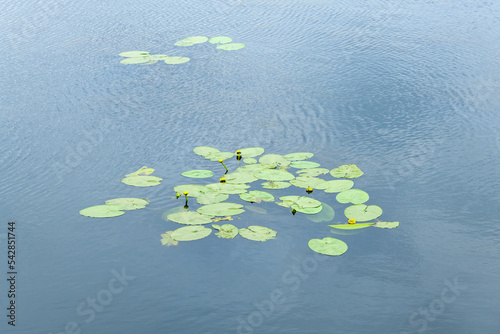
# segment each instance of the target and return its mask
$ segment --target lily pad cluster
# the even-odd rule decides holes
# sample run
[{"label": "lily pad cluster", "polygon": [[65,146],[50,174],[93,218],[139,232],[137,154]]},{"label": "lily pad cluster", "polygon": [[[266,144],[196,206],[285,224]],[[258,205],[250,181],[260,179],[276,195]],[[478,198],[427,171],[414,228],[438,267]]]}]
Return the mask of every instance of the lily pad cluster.
[{"label": "lily pad cluster", "polygon": [[[312,194],[314,189],[334,194],[338,203],[350,205],[344,210],[344,215],[350,221],[329,226],[339,230],[353,230],[372,226],[382,228],[396,228],[399,222],[374,222],[382,213],[382,209],[375,205],[365,205],[370,196],[362,190],[354,188],[354,179],[364,174],[356,165],[352,164],[339,166],[333,169],[323,168],[319,163],[308,160],[315,155],[309,152],[298,152],[282,155],[274,153],[264,154],[265,150],[260,147],[242,148],[236,151],[224,151],[208,146],[195,147],[193,152],[214,163],[212,170],[190,170],[181,174],[186,177],[195,178],[216,178],[213,183],[200,184],[183,184],[173,187],[178,197],[180,193],[186,196],[185,211],[172,213],[166,216],[166,220],[198,228],[188,229],[182,227],[168,235],[175,241],[195,240],[209,235],[207,224],[230,219],[245,212],[244,205],[232,201],[226,202],[230,196],[238,196],[240,200],[254,203],[273,202],[291,211],[293,215],[301,214],[315,222],[328,222],[334,219],[334,211],[331,206],[314,198]],[[221,238],[231,239],[239,235],[250,240],[263,241],[275,239],[277,232],[266,227],[256,225],[240,228],[230,224],[210,224],[217,231],[216,235]],[[318,239],[311,239],[308,244],[313,251],[327,255],[342,255],[347,249],[347,245],[341,240],[329,237]],[[307,194],[278,196],[278,191],[299,188]],[[174,233],[179,230],[196,234],[192,239],[180,238]],[[188,205],[188,197],[196,199],[198,207],[194,212]],[[230,159],[235,166],[230,171],[225,163]],[[262,190],[252,190],[250,185],[260,185]],[[194,40],[183,40],[189,44]]]},{"label": "lily pad cluster", "polygon": [[[163,54],[152,54],[147,51],[127,51],[119,54],[119,56],[126,57],[119,62],[125,64],[141,64],[145,65],[154,64],[159,61],[163,61],[167,64],[172,65],[181,64],[190,61],[190,58],[181,56],[171,56]],[[218,36],[210,38],[203,36],[190,36],[192,37],[187,37],[174,43],[175,46],[185,47],[208,42],[212,44],[216,44],[216,49],[224,51],[232,51],[242,49],[246,45],[242,43],[232,43],[232,38],[225,36]]]}]

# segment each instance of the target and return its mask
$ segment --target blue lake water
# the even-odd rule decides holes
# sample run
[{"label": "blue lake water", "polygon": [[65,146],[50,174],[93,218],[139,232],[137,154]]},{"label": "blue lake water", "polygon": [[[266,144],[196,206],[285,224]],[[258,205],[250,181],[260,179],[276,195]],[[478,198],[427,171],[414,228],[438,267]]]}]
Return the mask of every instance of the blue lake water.
[{"label": "blue lake water", "polygon": [[[1,333],[456,333],[498,333],[500,326],[500,232],[498,214],[500,179],[500,3],[492,1],[455,0],[399,1],[254,0],[182,1],[49,1],[41,2],[2,3],[0,33],[6,55],[1,58],[0,108],[0,265],[3,275],[0,285]],[[161,234],[180,225],[161,219],[164,211],[184,204],[173,198],[175,185],[197,182],[180,175],[188,169],[211,169],[221,174],[224,168],[191,152],[200,144],[231,152],[244,147],[263,146],[267,153],[313,152],[313,160],[330,169],[349,163],[357,164],[365,173],[354,185],[370,194],[369,204],[379,205],[384,211],[381,220],[401,222],[396,230],[369,228],[352,235],[333,234],[326,223],[314,223],[273,203],[253,204],[268,211],[263,215],[249,210],[232,222],[239,227],[262,225],[278,231],[276,239],[262,243],[243,239],[221,240],[212,233],[208,238],[168,247],[160,245]],[[143,197],[151,199],[149,207],[114,218],[94,219],[79,215],[79,210],[118,197]],[[7,237],[9,221],[16,221],[16,327],[8,326]],[[119,53],[133,49],[192,58],[184,64],[123,65]],[[174,46],[175,41],[193,35],[229,37],[246,45],[243,50],[219,52],[209,42],[184,48]],[[349,245],[348,251],[340,257],[317,256],[306,246],[309,238],[337,237]],[[143,166],[152,167],[163,182],[159,187],[140,188],[123,185],[121,178]],[[344,207],[331,195],[316,190],[312,195],[335,208],[335,222],[345,222]],[[274,194],[303,194],[303,189],[293,187]],[[231,194],[232,202],[247,204]],[[233,170],[237,161],[226,163]]]}]

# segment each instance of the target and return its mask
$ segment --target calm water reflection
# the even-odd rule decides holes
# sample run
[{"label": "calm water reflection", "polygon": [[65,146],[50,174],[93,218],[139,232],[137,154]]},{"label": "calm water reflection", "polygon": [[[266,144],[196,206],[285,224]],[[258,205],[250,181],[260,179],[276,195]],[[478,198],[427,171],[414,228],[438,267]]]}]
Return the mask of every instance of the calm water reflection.
[{"label": "calm water reflection", "polygon": [[[194,2],[120,1],[74,3],[65,1],[1,5],[1,36],[9,56],[2,58],[0,153],[2,226],[0,242],[5,250],[8,219],[18,222],[18,316],[15,330],[2,321],[2,333],[58,333],[78,328],[83,333],[327,333],[496,333],[500,327],[497,301],[500,297],[498,205],[500,74],[499,24],[500,6],[496,2],[456,1],[292,1],[230,0],[199,4]],[[179,173],[194,168],[216,168],[191,152],[198,145],[214,146],[224,150],[263,145],[268,153],[314,152],[314,160],[331,169],[345,163],[356,163],[366,173],[355,185],[370,194],[370,203],[384,208],[383,219],[402,222],[397,230],[371,229],[360,234],[341,236],[331,234],[325,224],[286,215],[273,202],[263,205],[269,215],[250,212],[235,223],[241,227],[257,223],[278,230],[277,240],[257,244],[243,239],[228,241],[213,237],[168,248],[160,246],[160,234],[177,226],[160,218],[165,210],[179,205],[172,197],[172,187],[187,181]],[[148,50],[154,53],[180,52],[172,44],[183,37],[227,35],[247,46],[242,50],[217,54],[209,44],[181,50],[192,61],[182,65],[121,65],[118,53],[129,50]],[[149,208],[107,220],[94,220],[78,215],[80,209],[118,197],[146,197],[152,199]],[[337,236],[349,245],[348,253],[338,258],[315,257],[306,245],[311,237]],[[119,182],[123,175],[144,165],[154,167],[164,184],[150,189],[128,187]],[[333,206],[340,222],[344,208],[326,193],[316,195]],[[8,285],[0,283],[3,296]]]}]

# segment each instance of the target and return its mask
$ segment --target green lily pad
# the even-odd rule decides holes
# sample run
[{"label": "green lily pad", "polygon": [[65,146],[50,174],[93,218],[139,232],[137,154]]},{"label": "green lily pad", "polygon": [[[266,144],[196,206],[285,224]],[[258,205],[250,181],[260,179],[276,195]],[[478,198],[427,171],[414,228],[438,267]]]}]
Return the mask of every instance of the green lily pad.
[{"label": "green lily pad", "polygon": [[139,176],[146,176],[154,172],[154,169],[152,168],[148,168],[147,166],[143,166],[138,170],[132,173],[125,175],[126,177]]},{"label": "green lily pad", "polygon": [[321,212],[322,210],[322,205],[321,205],[317,207],[300,207],[299,205],[295,204],[294,204],[290,207],[298,212],[311,215],[317,214]]},{"label": "green lily pad", "polygon": [[378,218],[382,213],[382,209],[375,205],[370,205],[368,206],[364,204],[358,204],[347,207],[344,212],[345,216],[349,219],[354,219],[360,222],[369,221]]},{"label": "green lily pad", "polygon": [[254,164],[244,165],[237,168],[236,167],[236,171],[249,172],[253,172],[264,169],[269,169],[268,166],[267,166],[257,163]]},{"label": "green lily pad", "polygon": [[316,199],[305,196],[300,196],[295,202],[295,204],[301,208],[314,208],[318,207],[322,205],[320,201],[316,200]]},{"label": "green lily pad", "polygon": [[211,191],[202,194],[196,197],[198,203],[201,204],[210,204],[219,203],[224,201],[228,199],[229,195],[227,194],[220,193],[215,191]]},{"label": "green lily pad", "polygon": [[261,184],[263,188],[268,189],[284,189],[289,187],[292,185],[288,182],[276,181],[269,181]]},{"label": "green lily pad", "polygon": [[200,155],[204,157],[211,155],[211,154],[220,152],[220,150],[216,148],[205,146],[201,146],[194,148],[193,151],[195,154]]},{"label": "green lily pad", "polygon": [[270,181],[287,181],[292,180],[296,177],[294,175],[284,170],[263,168],[265,169],[259,169],[253,173],[254,176],[260,179]]},{"label": "green lily pad", "polygon": [[246,158],[255,157],[260,155],[264,153],[264,148],[260,147],[253,147],[249,148],[246,148],[240,149],[242,158]]},{"label": "green lily pad", "polygon": [[170,57],[170,56],[163,54],[153,54],[155,55],[151,55],[148,57],[152,60],[164,60]]},{"label": "green lily pad", "polygon": [[209,42],[213,44],[224,44],[229,43],[233,40],[229,37],[225,36],[216,36],[218,37],[213,37],[209,39]]},{"label": "green lily pad", "polygon": [[353,224],[344,224],[328,225],[331,227],[338,229],[349,230],[360,229],[368,227],[373,225],[375,223],[357,223]]},{"label": "green lily pad", "polygon": [[223,176],[226,178],[226,182],[233,183],[237,183],[241,184],[246,183],[250,183],[255,181],[258,180],[251,172],[231,172],[233,173],[228,173]]},{"label": "green lily pad", "polygon": [[290,181],[291,184],[298,187],[308,189],[306,188],[311,187],[314,189],[317,185],[322,183],[326,181],[324,180],[319,178],[313,177],[304,177],[300,176],[295,179]]},{"label": "green lily pad", "polygon": [[299,200],[300,196],[291,195],[287,196],[283,196],[278,198],[283,202],[279,202],[275,203],[277,204],[284,207],[291,207],[291,205],[295,204],[295,202]]},{"label": "green lily pad", "polygon": [[193,37],[188,37],[174,43],[175,46],[191,46],[195,44],[199,44],[208,41],[208,38],[204,36],[191,36]]},{"label": "green lily pad", "polygon": [[178,245],[178,242],[174,240],[171,236],[171,235],[173,231],[167,231],[163,234],[161,234],[162,238],[161,241],[162,245],[167,246],[174,246]]},{"label": "green lily pad", "polygon": [[314,156],[314,154],[313,153],[305,152],[298,152],[296,153],[292,153],[284,155],[283,157],[288,160],[292,161],[296,161],[305,160],[310,158]]},{"label": "green lily pad", "polygon": [[162,213],[162,219],[164,220],[168,220],[168,215],[179,212],[181,212],[185,211],[184,207],[183,206],[179,206],[177,207],[176,207],[169,209]]},{"label": "green lily pad", "polygon": [[247,164],[257,164],[258,162],[258,160],[254,158],[243,158],[243,162]]},{"label": "green lily pad", "polygon": [[201,239],[207,237],[212,231],[211,229],[206,227],[197,225],[187,226],[177,229],[170,234],[171,238],[177,241],[189,241]]},{"label": "green lily pad", "polygon": [[333,256],[338,256],[343,254],[347,251],[348,247],[346,243],[338,239],[333,238],[329,237],[326,237],[322,239],[312,239],[308,242],[308,246],[314,251],[321,254]]},{"label": "green lily pad", "polygon": [[239,231],[237,227],[231,224],[225,224],[221,225],[213,224],[212,225],[213,228],[219,231],[218,233],[214,233],[220,238],[224,238],[231,239],[238,235]]},{"label": "green lily pad", "polygon": [[354,183],[353,181],[349,180],[332,180],[330,181],[326,181],[322,183],[317,184],[316,188],[319,189],[324,189],[326,193],[335,193],[344,191],[349,189],[353,187]]},{"label": "green lily pad", "polygon": [[217,46],[217,49],[225,50],[226,51],[230,51],[237,50],[241,49],[245,47],[245,44],[241,43],[227,43],[229,44],[225,44]]},{"label": "green lily pad", "polygon": [[235,203],[230,203],[224,202],[222,203],[218,203],[205,205],[197,209],[197,212],[201,214],[213,217],[216,216],[232,216],[243,213],[246,210],[242,209],[243,205]]},{"label": "green lily pad", "polygon": [[359,189],[350,189],[341,192],[336,196],[337,202],[345,204],[345,203],[360,204],[365,202],[369,200],[369,195],[365,192]]},{"label": "green lily pad", "polygon": [[333,208],[327,204],[323,202],[322,203],[322,209],[319,213],[310,215],[307,215],[306,218],[312,221],[317,222],[327,222],[332,221],[335,215]]},{"label": "green lily pad", "polygon": [[148,56],[144,56],[146,57],[140,57],[126,58],[120,61],[120,63],[125,64],[137,64],[146,63],[151,61],[151,58]]},{"label": "green lily pad", "polygon": [[209,188],[214,191],[225,194],[238,194],[243,193],[247,191],[246,189],[251,187],[250,186],[246,184],[230,183],[212,183],[205,186]]},{"label": "green lily pad", "polygon": [[122,207],[122,210],[132,210],[141,209],[146,207],[146,205],[150,203],[149,200],[145,199],[137,198],[117,198],[115,199],[107,200],[105,203],[108,205],[117,205]]},{"label": "green lily pad", "polygon": [[291,163],[290,160],[285,159],[282,155],[274,154],[267,154],[259,158],[259,163],[265,165],[270,165],[274,167],[281,166],[287,166]]},{"label": "green lily pad", "polygon": [[188,197],[197,197],[205,193],[209,192],[213,192],[214,190],[201,185],[189,184],[185,185],[181,185],[174,187],[174,191],[180,194],[181,196],[186,190],[188,193]]},{"label": "green lily pad", "polygon": [[300,176],[307,177],[315,177],[321,175],[327,174],[331,171],[329,169],[323,168],[307,168],[297,171],[296,173],[300,174]]},{"label": "green lily pad", "polygon": [[212,221],[211,217],[206,216],[196,212],[190,211],[181,211],[183,212],[174,213],[167,216],[167,219],[174,222],[181,224],[192,225],[201,225],[211,223]]},{"label": "green lily pad", "polygon": [[398,227],[399,226],[399,222],[377,222],[372,226],[380,228],[385,228],[389,229]]},{"label": "green lily pad", "polygon": [[119,216],[124,214],[123,207],[119,205],[95,205],[97,206],[93,206],[80,210],[79,213],[84,216],[96,218],[103,218],[114,217]]},{"label": "green lily pad", "polygon": [[261,201],[265,201],[270,202],[274,201],[274,196],[271,194],[267,192],[255,190],[253,191],[248,191],[250,192],[240,194],[239,197],[243,200],[250,202],[256,203],[260,203]]},{"label": "green lily pad", "polygon": [[250,240],[259,241],[263,242],[272,239],[274,239],[277,233],[277,232],[273,230],[266,227],[260,226],[250,226],[247,228],[243,228],[239,229],[239,234],[243,237]]},{"label": "green lily pad", "polygon": [[331,170],[331,175],[337,178],[344,178],[342,177],[349,178],[356,178],[364,174],[356,165],[352,164],[347,164],[349,165],[343,165],[337,168]]},{"label": "green lily pad", "polygon": [[163,59],[166,64],[168,64],[172,65],[185,63],[191,60],[189,59],[191,58],[179,56],[169,56]]},{"label": "green lily pad", "polygon": [[149,56],[150,54],[150,52],[144,51],[126,51],[128,52],[123,52],[119,54],[119,56],[126,57],[142,57]]},{"label": "green lily pad", "polygon": [[180,174],[186,177],[195,178],[208,178],[213,176],[213,172],[209,170],[191,170],[182,173]]},{"label": "green lily pad", "polygon": [[207,156],[204,157],[212,161],[219,161],[220,159],[224,160],[232,158],[234,154],[231,152],[215,152],[217,153],[213,153]]},{"label": "green lily pad", "polygon": [[146,187],[155,186],[160,184],[162,180],[163,179],[155,176],[144,176],[140,175],[142,176],[135,176],[127,177],[121,180],[124,183],[128,185],[139,187]]},{"label": "green lily pad", "polygon": [[315,162],[309,161],[293,161],[292,163],[291,161],[290,167],[295,168],[305,169],[306,168],[317,168],[321,166],[320,164]]}]

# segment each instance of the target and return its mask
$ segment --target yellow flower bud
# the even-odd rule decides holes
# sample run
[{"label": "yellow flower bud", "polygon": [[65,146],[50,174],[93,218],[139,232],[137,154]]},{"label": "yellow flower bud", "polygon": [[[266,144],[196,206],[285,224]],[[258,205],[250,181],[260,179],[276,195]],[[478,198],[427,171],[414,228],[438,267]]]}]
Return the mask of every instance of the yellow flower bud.
[{"label": "yellow flower bud", "polygon": [[356,222],[356,220],[354,219],[349,219],[348,222],[350,224],[355,224]]}]

